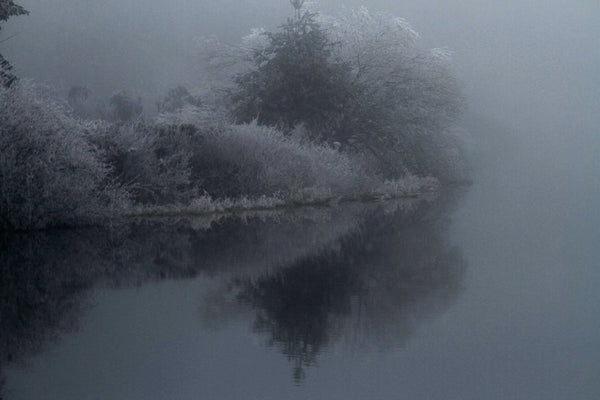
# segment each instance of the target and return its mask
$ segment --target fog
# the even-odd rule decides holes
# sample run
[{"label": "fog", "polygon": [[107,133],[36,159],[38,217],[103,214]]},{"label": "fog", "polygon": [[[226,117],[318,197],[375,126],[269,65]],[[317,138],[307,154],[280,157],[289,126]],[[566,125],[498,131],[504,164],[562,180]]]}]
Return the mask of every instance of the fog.
[{"label": "fog", "polygon": [[[438,296],[445,307],[410,338],[414,343],[389,358],[374,356],[367,362],[348,362],[346,353],[325,352],[320,374],[314,373],[306,392],[294,391],[297,398],[320,388],[369,391],[366,376],[386,391],[438,394],[426,398],[450,398],[448,388],[468,393],[463,398],[511,398],[506,389],[529,398],[589,398],[598,388],[594,372],[598,370],[598,307],[600,216],[597,210],[600,199],[600,2],[596,0],[403,0],[321,0],[317,9],[327,13],[360,5],[406,19],[420,35],[423,48],[448,48],[453,54],[452,67],[464,92],[467,108],[460,123],[473,160],[473,184],[455,197],[450,208],[402,229],[409,233],[389,245],[408,266],[418,265],[419,247],[425,259],[455,245],[460,272],[450,286],[452,296]],[[146,114],[156,113],[156,103],[171,88],[182,84],[191,89],[201,84],[203,75],[197,42],[202,36],[215,35],[223,42],[235,44],[254,27],[275,28],[292,13],[288,0],[52,0],[17,0],[31,14],[1,23],[0,52],[12,64],[16,75],[50,85],[63,97],[73,85],[86,86],[104,100],[121,89],[143,98]],[[160,269],[148,278],[179,277],[199,266],[210,272],[230,270],[231,276],[257,270],[256,265],[299,264],[293,271],[308,271],[321,260],[306,256],[320,251],[328,263],[354,265],[352,248],[362,251],[349,235],[358,219],[353,213],[343,212],[328,220],[317,214],[311,229],[289,229],[284,219],[260,237],[262,220],[215,224],[212,235],[182,227],[178,237],[170,229],[155,229],[140,246],[135,235],[123,244],[140,257],[139,266],[163,262],[150,249],[164,252],[182,274]],[[290,356],[265,359],[254,342],[242,351],[250,324],[237,323],[225,335],[205,334],[219,343],[213,356],[229,378],[232,359],[218,352],[227,348],[252,366],[238,376],[274,392],[287,390]],[[106,326],[122,324],[137,345],[138,335],[127,317],[103,320],[102,311],[135,302],[131,310],[149,312],[148,297],[162,301],[173,294],[179,311],[179,295],[192,317],[176,326],[198,330],[198,314],[211,314],[213,303],[198,311],[198,288],[182,280],[190,289],[180,293],[175,286],[151,286],[134,291],[115,291],[122,299],[106,291],[100,294],[100,320]],[[240,131],[222,143],[203,142],[207,149],[200,159],[223,147],[237,156],[243,153],[247,131]],[[294,314],[287,320],[264,319],[272,329],[255,324],[254,340],[301,320]],[[245,306],[258,316],[269,315],[280,303],[261,303],[247,296]],[[285,376],[266,385],[253,375],[261,363]],[[86,361],[89,349],[113,356],[92,343],[100,329],[88,327],[81,353]],[[160,335],[173,327],[152,313],[146,331]],[[255,158],[277,167],[296,153],[280,152],[274,163],[260,147]],[[64,270],[79,268],[82,253],[77,245]],[[419,299],[440,293],[426,285],[415,279]],[[373,265],[365,262],[365,283],[373,286]],[[265,277],[264,282],[294,282],[282,274]],[[88,246],[99,254],[104,266],[104,244]],[[205,342],[190,334],[188,340],[196,350]],[[237,181],[227,178],[232,187],[252,180],[245,175]],[[42,250],[39,259],[48,264],[55,259]],[[22,374],[21,387],[30,387],[31,376]],[[239,281],[228,287],[229,295],[242,289]],[[389,301],[388,293],[375,286],[374,293]],[[67,359],[66,375],[78,364]],[[322,325],[310,319],[300,328]],[[63,373],[49,361],[47,371]],[[365,253],[379,255],[377,248],[367,247]],[[170,338],[180,352],[188,348]],[[320,304],[300,299],[299,306]],[[355,368],[347,375],[337,373],[345,368]],[[100,379],[98,388],[113,387]],[[82,369],[83,376],[101,376]],[[127,356],[126,346],[114,347]],[[398,380],[399,365],[406,380]],[[318,242],[333,237],[347,240]],[[165,296],[152,297],[157,289]],[[0,399],[4,383],[0,375]],[[205,368],[202,358],[195,366]]]},{"label": "fog", "polygon": [[[429,47],[447,47],[454,52],[455,67],[468,99],[470,112],[499,121],[518,136],[532,150],[545,152],[552,159],[581,153],[590,168],[600,147],[595,134],[600,121],[597,111],[600,107],[600,82],[597,78],[600,64],[600,4],[593,0],[512,0],[501,2],[486,0],[449,1],[431,0],[410,0],[406,1],[372,0],[366,4],[370,10],[387,12],[405,18],[422,37],[423,45]],[[16,36],[0,44],[3,53],[14,65],[19,75],[50,83],[64,92],[73,85],[86,85],[103,98],[120,89],[127,89],[141,96],[151,105],[170,88],[180,84],[194,85],[201,73],[195,62],[195,40],[202,35],[215,34],[222,40],[234,43],[252,27],[273,27],[283,21],[291,9],[286,0],[251,0],[243,2],[232,0],[175,0],[167,2],[155,0],[108,0],[101,2],[74,0],[58,0],[50,2],[24,0],[20,3],[32,13],[28,16],[11,19],[5,26],[3,37]],[[366,3],[362,1],[321,0],[319,9],[330,13],[341,6],[354,7]]]}]

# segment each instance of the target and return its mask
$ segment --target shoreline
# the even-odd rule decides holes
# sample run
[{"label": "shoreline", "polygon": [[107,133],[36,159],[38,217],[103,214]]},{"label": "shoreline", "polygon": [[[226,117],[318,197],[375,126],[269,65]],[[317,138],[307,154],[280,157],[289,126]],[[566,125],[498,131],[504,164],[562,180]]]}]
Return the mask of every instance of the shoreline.
[{"label": "shoreline", "polygon": [[[275,197],[261,197],[255,200],[244,198],[233,200],[212,200],[213,204],[207,205],[213,208],[200,208],[194,204],[184,206],[172,205],[160,206],[140,207],[139,211],[127,212],[122,217],[130,219],[134,218],[171,217],[185,217],[227,215],[233,215],[238,213],[303,209],[308,208],[325,208],[340,204],[383,202],[397,200],[412,200],[416,199],[429,200],[427,196],[434,195],[435,199],[444,190],[431,190],[399,195],[383,195],[375,194],[371,195],[353,196],[331,197],[309,201],[288,201]],[[263,204],[272,200],[272,205]]]}]

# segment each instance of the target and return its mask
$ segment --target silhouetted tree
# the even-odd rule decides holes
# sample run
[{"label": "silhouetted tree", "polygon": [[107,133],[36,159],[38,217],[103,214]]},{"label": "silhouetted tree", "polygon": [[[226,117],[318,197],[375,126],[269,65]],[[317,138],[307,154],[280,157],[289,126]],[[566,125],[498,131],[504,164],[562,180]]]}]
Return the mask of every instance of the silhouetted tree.
[{"label": "silhouetted tree", "polygon": [[165,98],[161,102],[157,103],[158,113],[167,112],[174,112],[183,108],[186,106],[201,106],[201,101],[196,97],[192,96],[186,88],[182,86],[177,87],[169,90]]},{"label": "silhouetted tree", "polygon": [[239,122],[249,122],[255,119],[261,124],[279,127],[285,131],[289,131],[297,125],[302,124],[306,126],[314,138],[327,139],[327,132],[334,130],[343,114],[345,104],[350,95],[349,72],[347,65],[334,59],[334,44],[317,22],[315,13],[300,10],[303,1],[294,1],[295,14],[276,32],[266,32],[267,46],[256,50],[252,56],[255,68],[237,78],[238,89],[233,96],[233,111]]},{"label": "silhouetted tree", "polygon": [[141,115],[143,110],[142,101],[140,97],[135,100],[124,90],[113,95],[109,100],[110,113],[109,118],[113,120],[124,122],[136,119]]},{"label": "silhouetted tree", "polygon": [[79,86],[73,86],[69,91],[67,97],[68,102],[75,114],[81,118],[90,119],[98,119],[103,117],[106,113],[102,104],[87,87]]}]

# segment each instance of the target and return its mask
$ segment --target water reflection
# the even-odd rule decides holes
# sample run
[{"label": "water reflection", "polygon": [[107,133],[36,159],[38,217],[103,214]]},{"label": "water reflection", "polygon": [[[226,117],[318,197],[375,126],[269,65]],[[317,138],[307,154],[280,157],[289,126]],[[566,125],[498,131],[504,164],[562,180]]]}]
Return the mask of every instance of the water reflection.
[{"label": "water reflection", "polygon": [[[0,377],[4,366],[26,362],[28,357],[39,353],[77,328],[81,316],[93,308],[90,296],[100,288],[132,287],[166,279],[188,279],[200,275],[211,278],[212,287],[202,294],[203,302],[199,306],[203,326],[217,328],[238,313],[254,313],[253,330],[270,346],[276,346],[293,364],[293,378],[298,384],[304,380],[306,366],[316,364],[319,355],[329,346],[343,342],[359,349],[374,346],[402,345],[420,317],[445,306],[458,292],[465,263],[457,250],[446,246],[443,233],[446,204],[415,200],[399,203],[382,203],[245,215],[225,218],[140,221],[129,222],[106,228],[0,236]],[[0,397],[3,384],[0,378]]]},{"label": "water reflection", "polygon": [[427,209],[389,214],[377,213],[364,221],[360,229],[340,239],[339,246],[300,260],[274,273],[265,274],[257,279],[237,279],[234,286],[239,291],[238,300],[251,306],[256,312],[254,330],[266,338],[267,345],[276,347],[293,362],[293,377],[297,384],[305,378],[305,367],[316,363],[318,354],[332,342],[343,339],[357,351],[372,346],[382,347],[401,346],[410,334],[416,321],[431,312],[447,306],[458,293],[465,263],[458,250],[444,244],[441,220],[431,219],[437,215],[426,215]]}]

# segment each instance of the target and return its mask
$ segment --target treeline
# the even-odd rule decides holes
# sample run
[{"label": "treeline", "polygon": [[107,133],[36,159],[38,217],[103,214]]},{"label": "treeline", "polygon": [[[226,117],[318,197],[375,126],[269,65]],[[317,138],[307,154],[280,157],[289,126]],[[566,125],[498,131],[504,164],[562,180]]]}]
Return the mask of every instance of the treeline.
[{"label": "treeline", "polygon": [[[325,17],[308,10],[296,0],[292,18],[272,32],[255,30],[236,47],[226,46],[213,39],[205,40],[201,50],[205,78],[212,86],[199,97],[181,86],[170,91],[157,105],[157,116],[144,116],[142,102],[123,92],[116,93],[105,104],[84,87],[72,87],[64,101],[49,89],[14,77],[9,65],[2,69],[3,87],[0,92],[0,229],[28,229],[89,223],[142,208],[169,205],[183,209],[196,199],[275,198],[277,203],[325,201],[330,199],[403,194],[431,188],[432,178],[420,180],[414,176],[433,177],[445,182],[459,179],[463,170],[459,144],[451,132],[462,105],[459,90],[449,71],[446,52],[421,50],[416,41],[417,36],[404,21],[360,9],[337,17]],[[9,0],[0,2],[0,20],[27,12]]]}]

